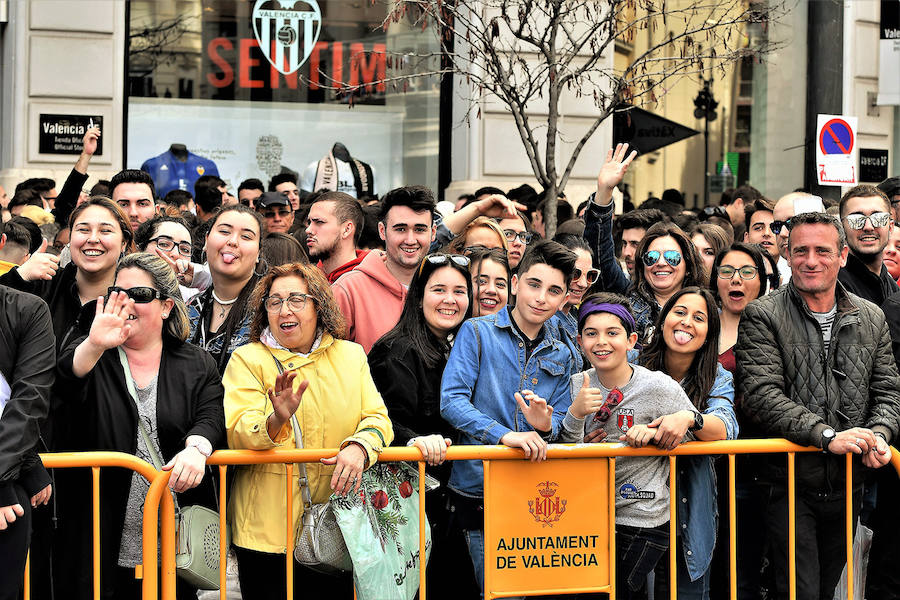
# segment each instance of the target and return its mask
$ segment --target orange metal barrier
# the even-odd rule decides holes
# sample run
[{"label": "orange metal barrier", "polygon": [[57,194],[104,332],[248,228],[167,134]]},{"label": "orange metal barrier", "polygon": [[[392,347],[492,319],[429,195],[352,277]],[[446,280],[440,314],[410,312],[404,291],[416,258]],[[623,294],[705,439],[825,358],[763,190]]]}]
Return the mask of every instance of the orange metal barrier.
[{"label": "orange metal barrier", "polygon": [[[795,523],[795,453],[800,452],[819,452],[816,448],[802,447],[781,439],[686,443],[670,453],[651,448],[636,449],[607,444],[551,445],[547,460],[584,459],[606,459],[610,473],[604,484],[614,491],[615,458],[622,456],[669,456],[670,465],[670,539],[675,540],[677,519],[676,462],[678,456],[705,455],[726,455],[728,460],[730,588],[730,598],[736,598],[735,458],[737,454],[787,453],[788,474],[789,572],[790,599],[796,598],[795,557],[796,544]],[[90,453],[41,455],[47,468],[93,467],[94,524],[93,556],[94,564],[94,597],[99,599],[99,467],[125,467],[136,471],[152,481],[145,505],[143,528],[143,599],[157,599],[157,506],[161,511],[161,599],[175,600],[175,548],[174,509],[171,494],[165,492],[170,472],[157,472],[149,465],[128,454]],[[284,463],[287,472],[285,496],[286,512],[285,531],[288,551],[285,558],[287,598],[293,595],[293,560],[294,530],[291,519],[293,498],[293,463],[314,461],[335,455],[336,449],[260,451],[228,450],[215,452],[206,464],[219,466],[220,542],[220,565],[225,565],[227,549],[224,545],[227,516],[226,481],[228,466],[270,463]],[[486,460],[486,474],[491,461],[523,460],[523,451],[499,446],[456,446],[448,449],[447,460]],[[424,478],[425,464],[417,448],[386,448],[379,457],[380,462],[409,461],[418,463],[420,504],[419,524],[420,550],[425,544],[425,501]],[[852,456],[848,455],[846,462],[846,532],[848,599],[853,600]],[[554,593],[597,591],[607,591],[611,600],[615,599],[615,495],[608,494],[609,509],[609,585],[566,590],[554,589]],[[537,595],[546,593],[545,589],[524,590],[493,590],[486,571],[485,599],[513,595]],[[676,552],[670,551],[670,598],[677,598]],[[426,600],[425,560],[419,562],[420,586],[419,599]],[[226,599],[226,569],[220,570],[220,599]],[[900,475],[900,452],[892,447],[891,464]],[[485,510],[486,530],[492,516]]]},{"label": "orange metal barrier", "polygon": [[[174,516],[174,504],[170,494],[162,494],[169,477],[163,479],[153,466],[130,454],[114,452],[84,452],[80,453],[53,453],[40,455],[44,465],[47,469],[78,468],[90,468],[92,475],[92,563],[93,599],[100,600],[100,488],[99,477],[101,468],[124,468],[138,473],[152,483],[144,504],[142,547],[143,565],[137,569],[136,576],[142,576],[142,590],[144,598],[157,598],[157,549],[158,511],[161,498],[163,511]],[[174,517],[163,520],[162,529],[163,539],[172,541],[163,545],[163,559],[167,559],[166,544],[174,563]],[[24,587],[24,600],[30,600],[30,560],[26,564]]]}]

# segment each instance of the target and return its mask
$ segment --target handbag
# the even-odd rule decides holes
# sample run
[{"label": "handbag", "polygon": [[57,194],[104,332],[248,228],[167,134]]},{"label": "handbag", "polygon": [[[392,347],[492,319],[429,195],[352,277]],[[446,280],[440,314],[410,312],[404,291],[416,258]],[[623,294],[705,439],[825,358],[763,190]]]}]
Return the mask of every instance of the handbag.
[{"label": "handbag", "polygon": [[[172,492],[175,510],[176,532],[176,574],[191,585],[203,590],[218,590],[220,573],[219,552],[219,526],[220,518],[218,512],[199,505],[180,507],[175,493]],[[138,428],[156,469],[161,470],[164,463],[154,447],[142,420],[138,417]],[[137,403],[137,392],[124,351],[118,347],[119,357],[125,373],[126,383],[133,400]],[[226,529],[226,547],[231,543]]]},{"label": "handbag", "polygon": [[[297,463],[299,478],[298,482],[304,509],[301,522],[301,527],[296,539],[294,550],[294,558],[300,564],[326,574],[344,573],[352,570],[350,555],[330,502],[316,504],[312,503],[307,474],[306,463]],[[297,449],[303,449],[302,432],[295,415],[291,415],[291,423]],[[272,353],[273,359],[280,375],[285,371],[281,363]]]}]

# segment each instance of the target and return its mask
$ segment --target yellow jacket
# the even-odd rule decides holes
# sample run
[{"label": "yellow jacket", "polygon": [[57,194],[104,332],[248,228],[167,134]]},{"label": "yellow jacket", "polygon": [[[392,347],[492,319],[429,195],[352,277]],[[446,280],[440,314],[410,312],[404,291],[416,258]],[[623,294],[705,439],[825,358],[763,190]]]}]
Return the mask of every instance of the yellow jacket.
[{"label": "yellow jacket", "polygon": [[[273,354],[282,364],[284,369],[296,371],[295,387],[307,379],[309,383],[296,414],[302,432],[304,448],[342,448],[352,441],[360,443],[367,450],[369,466],[374,464],[380,451],[393,440],[393,430],[383,401],[372,380],[364,351],[357,343],[333,339],[328,333],[323,333],[320,346],[306,358],[285,350],[271,349],[259,342],[242,346],[232,354],[224,375],[225,397],[224,403],[229,449],[296,448],[291,422],[286,423],[273,441],[267,433],[266,420],[274,411],[266,392],[273,387],[278,373]],[[286,553],[285,512],[286,508],[285,469],[283,463],[237,466],[228,510],[234,543],[242,548],[271,553]],[[331,496],[330,481],[334,467],[315,463],[306,463],[313,504],[324,502]],[[291,486],[295,540],[299,528],[302,504],[298,483],[298,469],[294,468]]]}]

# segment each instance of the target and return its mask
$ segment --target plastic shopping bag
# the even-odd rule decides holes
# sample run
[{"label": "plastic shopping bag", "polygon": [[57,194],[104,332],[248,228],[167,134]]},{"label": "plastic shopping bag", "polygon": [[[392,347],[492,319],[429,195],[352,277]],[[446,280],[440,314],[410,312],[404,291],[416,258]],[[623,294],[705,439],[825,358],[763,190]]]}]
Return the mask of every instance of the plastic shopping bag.
[{"label": "plastic shopping bag", "polygon": [[[412,600],[419,589],[419,513],[418,472],[404,463],[386,464],[378,463],[364,472],[359,492],[349,494],[345,497],[333,496],[330,502],[349,551],[353,565],[354,581],[358,600]],[[426,521],[426,565],[431,547],[431,531]]]},{"label": "plastic shopping bag", "polygon": [[[866,582],[866,575],[870,550],[873,537],[873,531],[858,521],[853,544],[854,588],[853,597],[857,599],[863,599]],[[847,569],[845,564],[840,581],[835,590],[834,600],[848,600]]]}]

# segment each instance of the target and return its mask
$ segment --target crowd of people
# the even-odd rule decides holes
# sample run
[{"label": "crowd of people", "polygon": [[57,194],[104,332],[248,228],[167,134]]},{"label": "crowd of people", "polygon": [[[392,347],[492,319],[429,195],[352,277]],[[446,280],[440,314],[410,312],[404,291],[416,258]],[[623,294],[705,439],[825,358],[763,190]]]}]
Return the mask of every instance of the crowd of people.
[{"label": "crowd of people", "polygon": [[[900,257],[900,232],[900,179],[852,188],[834,205],[801,190],[773,202],[749,185],[724,193],[720,205],[688,210],[675,190],[616,215],[613,196],[635,157],[625,144],[610,150],[598,173],[597,191],[577,207],[559,198],[556,235],[548,239],[543,217],[549,205],[532,188],[483,188],[453,203],[438,203],[426,186],[399,187],[378,198],[355,198],[339,191],[301,191],[291,173],[241,183],[234,197],[219,177],[201,177],[192,193],[178,189],[158,199],[150,174],[128,169],[83,191],[100,130],[90,128],[74,168],[58,195],[53,180],[29,179],[2,201],[0,258],[0,600],[18,598],[30,545],[33,598],[86,598],[92,585],[90,480],[75,470],[47,473],[38,452],[105,450],[129,453],[152,463],[159,456],[181,503],[217,508],[217,476],[205,463],[215,449],[333,448],[335,455],[307,467],[304,479],[314,503],[357,491],[364,472],[389,444],[417,447],[439,485],[426,493],[434,547],[428,567],[429,596],[477,599],[484,588],[483,470],[480,461],[445,461],[452,444],[504,445],[522,450],[527,460],[546,460],[548,444],[614,442],[672,450],[684,441],[777,437],[822,450],[796,458],[797,599],[831,600],[844,565],[845,454],[853,454],[853,514],[874,531],[866,598],[898,598],[898,477],[886,465],[900,425]],[[677,539],[669,539],[669,460],[662,457],[626,457],[616,461],[616,595],[629,599],[666,596],[670,580],[668,553],[676,552],[678,598],[728,598],[727,465],[711,455],[678,459]],[[787,466],[784,456],[739,456],[737,472],[738,598],[788,598]],[[245,599],[285,598],[284,465],[262,464],[234,468],[227,510],[241,591]],[[134,569],[141,561],[141,515],[148,482],[131,472],[103,469],[101,473],[101,598],[132,599],[140,595]],[[295,563],[295,599],[316,588],[351,595],[350,575],[328,575]],[[304,503],[295,469],[292,523],[299,528]],[[196,598],[197,589],[179,579],[177,598]]]}]

